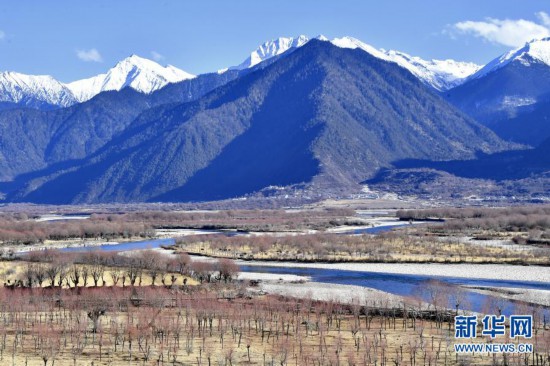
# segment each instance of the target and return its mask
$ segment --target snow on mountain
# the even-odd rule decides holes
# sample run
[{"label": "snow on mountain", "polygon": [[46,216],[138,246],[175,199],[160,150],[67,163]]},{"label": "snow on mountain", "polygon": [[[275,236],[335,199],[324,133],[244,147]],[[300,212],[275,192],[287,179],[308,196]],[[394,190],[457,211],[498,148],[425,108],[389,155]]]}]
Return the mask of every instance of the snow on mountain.
[{"label": "snow on mountain", "polygon": [[196,77],[171,65],[164,67],[153,61],[133,55],[118,63],[106,73],[86,79],[76,81],[66,84],[62,83],[47,75],[27,75],[14,72],[0,72],[0,102],[16,103],[22,105],[41,108],[45,105],[61,107],[65,107],[88,100],[103,91],[112,90],[119,90],[125,87],[130,87],[140,92],[150,93],[163,87],[169,83],[177,82]]},{"label": "snow on mountain", "polygon": [[[248,58],[240,64],[229,68],[232,70],[241,70],[250,68],[266,60],[279,55],[293,48],[301,47],[309,41],[309,37],[302,35],[295,37],[281,37],[277,39],[265,42],[252,52]],[[221,73],[226,70],[220,70]]]},{"label": "snow on mountain", "polygon": [[101,92],[111,90],[120,90],[126,87],[130,87],[135,90],[144,93],[150,93],[163,87],[168,84],[177,82],[188,79],[194,78],[195,76],[170,65],[164,67],[153,61],[133,55],[119,62],[105,74],[100,74],[90,78],[72,82],[66,85],[73,93],[78,101],[82,102],[90,99]]},{"label": "snow on mountain", "polygon": [[[330,42],[337,47],[354,49],[358,48],[376,57],[390,62],[394,62],[408,70],[425,83],[440,91],[447,90],[458,85],[462,82],[469,76],[481,68],[478,64],[448,60],[431,60],[429,61],[397,51],[378,49],[359,40],[352,37],[335,38],[330,40],[320,34],[316,39]],[[300,47],[307,43],[310,39],[307,36],[301,35],[297,37],[278,38],[278,39],[266,42],[253,51],[249,57],[239,65],[229,68],[240,70],[252,67],[268,59],[282,54],[290,49]],[[224,72],[228,69],[224,69],[217,72]]]},{"label": "snow on mountain", "polygon": [[418,57],[414,57],[402,52],[391,50],[387,51],[382,49],[379,50],[361,41],[351,37],[334,38],[331,43],[339,47],[352,49],[359,48],[378,58],[395,63],[408,70],[425,83],[440,91],[447,90],[462,83],[469,76],[482,67],[473,63],[450,60],[425,60]]},{"label": "snow on mountain", "polygon": [[431,59],[433,60],[425,60],[418,57],[414,57],[402,52],[390,50],[386,51],[386,55],[394,62],[407,69],[426,83],[431,86],[440,91],[448,90],[459,85],[463,82],[471,75],[482,67],[474,63],[457,61],[451,59],[441,60]]},{"label": "snow on mountain", "polygon": [[75,103],[76,101],[71,91],[64,85],[50,76],[44,75],[27,75],[14,72],[0,72],[0,102],[18,103],[30,105],[43,103],[49,105],[66,107]]},{"label": "snow on mountain", "polygon": [[533,62],[538,62],[550,66],[550,37],[529,41],[522,47],[510,51],[495,59],[482,68],[477,72],[471,76],[471,79],[479,78],[484,76],[505,66],[514,61],[520,61],[523,65],[528,66]]},{"label": "snow on mountain", "polygon": [[[33,76],[10,72],[0,73],[0,101],[18,103],[43,103],[63,107],[88,100],[103,91],[114,90],[130,87],[140,92],[150,93],[163,87],[168,84],[196,77],[171,65],[164,67],[153,61],[133,55],[115,64],[113,68],[103,74],[65,84],[59,82],[49,76]],[[450,60],[434,60],[428,61],[396,51],[387,51],[375,48],[357,39],[350,37],[335,38],[329,41],[325,36],[319,36],[315,39],[330,42],[336,46],[344,48],[361,49],[376,57],[387,61],[394,62],[410,71],[422,81],[438,90],[447,90],[459,84],[476,71],[476,75],[496,67],[500,67],[515,58],[526,59],[527,55],[550,65],[550,38],[528,43],[524,48],[510,52],[478,71],[481,67],[475,64]],[[241,70],[252,67],[264,61],[306,44],[311,38],[301,35],[297,37],[282,37],[262,44],[242,63],[229,69]],[[217,72],[223,73],[226,69]]]},{"label": "snow on mountain", "polygon": [[370,45],[367,44],[355,38],[351,37],[343,37],[341,38],[334,38],[333,40],[329,41],[334,45],[341,48],[345,48],[354,49],[358,48],[370,54],[375,57],[388,61],[392,61],[386,54]]}]

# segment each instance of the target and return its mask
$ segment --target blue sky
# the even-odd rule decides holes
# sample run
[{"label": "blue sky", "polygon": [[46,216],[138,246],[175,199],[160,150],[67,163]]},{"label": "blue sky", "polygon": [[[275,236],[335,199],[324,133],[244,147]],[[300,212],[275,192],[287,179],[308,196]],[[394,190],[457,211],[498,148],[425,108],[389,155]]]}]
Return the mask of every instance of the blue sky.
[{"label": "blue sky", "polygon": [[54,1],[0,0],[0,69],[32,74],[49,74],[65,82],[94,75],[105,71],[121,59],[132,54],[158,60],[162,64],[171,64],[195,74],[212,71],[240,63],[251,51],[264,41],[282,36],[305,34],[311,36],[322,34],[330,38],[348,35],[355,37],[378,48],[394,49],[425,58],[448,58],[485,63],[533,35],[550,35],[550,2],[546,0],[476,0],[447,1],[443,0],[386,0],[372,1],[362,0],[318,1],[224,0],[153,0],[96,0],[92,1],[64,0]]}]

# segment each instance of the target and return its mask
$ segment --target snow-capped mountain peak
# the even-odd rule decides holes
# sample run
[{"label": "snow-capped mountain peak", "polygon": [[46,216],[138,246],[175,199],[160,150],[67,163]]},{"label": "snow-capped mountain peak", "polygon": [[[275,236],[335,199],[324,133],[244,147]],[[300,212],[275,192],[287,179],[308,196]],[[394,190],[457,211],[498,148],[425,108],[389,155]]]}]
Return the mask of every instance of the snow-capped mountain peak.
[{"label": "snow-capped mountain peak", "polygon": [[63,84],[48,75],[28,75],[15,72],[0,72],[0,101],[4,102],[25,104],[31,106],[42,104],[54,106],[68,106],[76,102],[70,90]]},{"label": "snow-capped mountain peak", "polygon": [[101,74],[87,79],[80,80],[66,84],[80,102],[90,99],[101,92],[111,90],[120,90],[126,87],[130,87],[135,90],[145,93],[150,93],[161,88],[170,83],[177,82],[195,77],[195,76],[173,66],[169,65],[165,67],[151,60],[140,57],[136,55],[132,55],[119,62],[105,74]]},{"label": "snow-capped mountain peak", "polygon": [[[395,62],[400,66],[408,70],[425,83],[440,91],[447,90],[461,83],[469,76],[481,68],[478,64],[448,60],[424,60],[418,57],[413,57],[405,53],[397,51],[388,51],[376,48],[355,38],[347,36],[330,40],[322,35],[318,35],[315,39],[332,43],[334,45],[341,48],[360,49],[368,53],[377,58],[390,62]],[[240,70],[252,67],[268,59],[282,54],[294,48],[300,47],[307,43],[310,39],[309,37],[302,35],[297,37],[278,38],[278,39],[266,42],[253,51],[249,57],[242,63],[229,69]],[[227,69],[217,71],[223,74]]]},{"label": "snow-capped mountain peak", "polygon": [[[4,102],[41,107],[41,105],[64,107],[87,100],[104,91],[117,90],[129,87],[143,93],[150,93],[159,89],[165,85],[196,77],[172,65],[162,66],[151,60],[140,57],[134,54],[120,61],[112,68],[105,73],[93,77],[64,84],[49,76],[33,76],[10,72],[0,73],[0,102]],[[448,60],[435,60],[427,61],[401,52],[378,49],[352,37],[343,37],[330,40],[322,34],[314,39],[329,42],[340,48],[358,48],[380,59],[395,63],[408,70],[425,83],[439,90],[446,90],[459,84],[480,68],[477,64]],[[263,43],[241,64],[230,69],[241,70],[252,67],[271,58],[302,46],[311,40],[308,36],[301,35],[297,37],[283,37]],[[542,40],[530,42],[522,48],[511,52],[494,61],[480,71],[476,75],[493,67],[497,67],[518,58],[527,62],[533,59],[550,64],[550,37]],[[217,72],[223,73],[226,69]]]},{"label": "snow-capped mountain peak", "polygon": [[497,58],[490,62],[473,75],[470,78],[479,78],[499,69],[514,61],[518,61],[527,66],[529,66],[533,61],[543,63],[550,66],[550,37],[532,40],[521,47],[510,51]]},{"label": "snow-capped mountain peak", "polygon": [[405,68],[427,84],[438,90],[442,91],[450,89],[462,83],[471,75],[482,67],[474,63],[457,61],[451,59],[441,60],[434,59],[430,60],[425,60],[419,57],[415,57],[399,51],[390,50],[383,53],[392,61]]},{"label": "snow-capped mountain peak", "polygon": [[301,47],[309,41],[309,37],[302,35],[295,37],[281,37],[274,40],[268,41],[259,46],[256,50],[252,51],[249,57],[239,65],[231,67],[228,69],[241,70],[252,67],[266,60],[279,55],[289,50],[289,49]]},{"label": "snow-capped mountain peak", "polygon": [[388,61],[390,61],[389,57],[379,50],[374,47],[363,42],[357,39],[352,37],[346,36],[347,37],[335,38],[330,41],[333,45],[342,48],[356,49],[358,48],[370,54],[375,57]]},{"label": "snow-capped mountain peak", "polygon": [[428,61],[418,57],[414,57],[402,52],[391,50],[378,49],[355,38],[351,37],[334,38],[331,43],[342,48],[360,49],[380,59],[396,63],[400,66],[408,70],[425,83],[440,91],[449,89],[459,84],[463,81],[470,75],[479,70],[481,66],[473,63],[450,60],[432,60]]}]

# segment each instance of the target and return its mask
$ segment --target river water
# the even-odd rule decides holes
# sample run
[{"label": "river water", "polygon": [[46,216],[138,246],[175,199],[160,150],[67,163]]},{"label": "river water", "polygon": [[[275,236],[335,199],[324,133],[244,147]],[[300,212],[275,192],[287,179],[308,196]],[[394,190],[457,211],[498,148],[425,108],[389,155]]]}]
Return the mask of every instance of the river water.
[{"label": "river water", "polygon": [[541,282],[518,281],[462,278],[463,277],[426,276],[418,274],[401,274],[359,271],[351,271],[321,268],[304,268],[255,265],[239,265],[242,272],[255,272],[277,274],[290,274],[310,277],[313,282],[358,286],[371,288],[406,297],[420,297],[430,303],[430,296],[427,290],[431,280],[437,280],[440,288],[446,288],[452,291],[462,291],[463,295],[462,306],[477,312],[487,311],[498,304],[503,307],[503,314],[507,315],[512,314],[517,303],[509,300],[497,301],[497,297],[478,293],[464,286],[507,288],[522,288],[527,289],[550,290],[550,284]]},{"label": "river water", "polygon": [[[497,297],[482,294],[468,289],[462,286],[538,289],[543,290],[550,290],[550,284],[539,282],[492,280],[455,277],[431,277],[418,274],[399,274],[362,271],[351,271],[331,269],[284,267],[264,265],[240,265],[241,271],[246,272],[256,272],[276,274],[290,274],[310,277],[313,282],[347,285],[352,285],[371,288],[402,296],[420,296],[428,302],[429,296],[425,290],[430,280],[436,280],[443,284],[451,286],[459,286],[464,293],[465,303],[469,309],[480,312],[489,309],[491,302],[496,303]],[[106,251],[125,251],[151,249],[174,244],[175,240],[171,238],[165,238],[99,246],[64,248],[63,251],[70,252],[78,252],[99,250]],[[350,231],[345,234],[352,234],[369,233],[374,234],[390,230],[397,227],[405,225],[384,226]],[[511,314],[514,310],[515,302],[499,300],[505,314]]]}]

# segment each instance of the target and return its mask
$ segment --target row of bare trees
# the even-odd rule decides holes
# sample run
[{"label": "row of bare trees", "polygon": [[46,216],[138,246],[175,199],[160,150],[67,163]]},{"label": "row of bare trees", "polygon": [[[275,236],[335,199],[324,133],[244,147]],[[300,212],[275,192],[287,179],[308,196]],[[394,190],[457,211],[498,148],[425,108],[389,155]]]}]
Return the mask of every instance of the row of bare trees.
[{"label": "row of bare trees", "polygon": [[474,229],[504,231],[522,231],[526,232],[532,230],[550,230],[550,206],[546,205],[542,206],[515,207],[501,208],[486,208],[482,207],[470,208],[444,208],[413,210],[400,210],[395,214],[402,220],[448,219],[443,225],[432,227],[437,230],[455,230]]},{"label": "row of bare trees", "polygon": [[546,264],[550,264],[548,259],[549,248],[533,248],[529,250],[519,251],[502,247],[497,254],[494,247],[487,247],[480,245],[466,245],[458,241],[449,240],[444,242],[435,238],[412,235],[405,232],[391,232],[378,235],[345,235],[322,233],[297,235],[259,236],[194,235],[177,238],[176,245],[185,251],[221,257],[251,259],[265,259],[297,261],[331,261],[398,262],[408,261],[413,262],[462,262],[474,259],[478,262],[515,262]]},{"label": "row of bare trees", "polygon": [[423,209],[398,210],[395,215],[403,220],[414,219],[422,220],[432,218],[443,218],[441,219],[452,218],[462,219],[467,218],[493,218],[501,216],[522,215],[520,216],[537,215],[550,215],[550,205],[535,205],[531,206],[525,206],[498,208],[499,207],[470,207],[460,208],[450,207]]},{"label": "row of bare trees", "polygon": [[83,239],[105,239],[139,237],[152,237],[154,228],[177,228],[236,229],[253,231],[294,230],[308,228],[322,229],[327,227],[349,223],[349,217],[355,214],[353,210],[345,209],[312,209],[298,212],[279,210],[241,210],[181,212],[153,211],[135,212],[112,214],[92,214],[89,219],[79,220],[37,221],[23,212],[7,213],[0,212],[0,243],[7,244],[30,244],[41,243],[46,240]]},{"label": "row of bare trees", "polygon": [[152,227],[149,224],[141,222],[126,222],[122,220],[116,220],[114,221],[102,218],[98,218],[85,220],[74,220],[60,221],[40,222],[32,220],[16,220],[3,215],[0,219],[0,243],[7,244],[32,244],[41,243],[47,240],[82,239],[108,239],[119,238],[148,237],[153,235]]},{"label": "row of bare trees", "polygon": [[112,219],[130,222],[146,222],[158,228],[192,228],[215,229],[236,229],[248,231],[261,231],[294,230],[308,228],[315,228],[320,229],[332,226],[353,223],[350,217],[355,215],[355,211],[350,209],[309,209],[297,211],[277,210],[239,210],[172,212],[158,211],[134,212],[115,216],[109,215]]},{"label": "row of bare trees", "polygon": [[169,256],[164,255],[156,251],[150,250],[142,251],[132,255],[122,255],[116,252],[107,252],[93,251],[82,253],[68,253],[55,250],[41,250],[28,253],[23,258],[26,262],[25,267],[19,279],[14,281],[7,279],[6,286],[13,287],[70,287],[104,286],[109,281],[112,286],[142,286],[144,278],[148,278],[154,287],[160,281],[163,286],[171,286],[175,284],[177,279],[181,277],[184,285],[187,281],[186,276],[191,276],[202,282],[210,282],[215,281],[231,282],[238,274],[239,268],[232,260],[226,259],[211,261],[192,261],[188,253],[179,253]]}]

